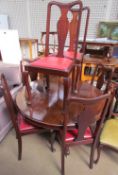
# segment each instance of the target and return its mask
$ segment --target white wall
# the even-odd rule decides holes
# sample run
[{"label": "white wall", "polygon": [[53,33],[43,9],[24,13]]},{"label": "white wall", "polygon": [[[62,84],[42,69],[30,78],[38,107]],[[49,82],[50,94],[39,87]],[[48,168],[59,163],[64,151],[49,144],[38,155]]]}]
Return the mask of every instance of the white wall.
[{"label": "white wall", "polygon": [[[7,14],[9,17],[10,28],[14,29],[18,29],[20,37],[29,37],[40,38],[40,33],[41,31],[45,31],[46,15],[47,9],[47,3],[51,0],[0,0],[0,14]],[[99,21],[108,20],[118,20],[118,0],[83,0],[83,4],[89,6],[91,10],[90,21],[88,35],[90,37],[95,37],[96,35],[97,28]],[[63,2],[69,2],[73,0],[71,0],[57,0]],[[54,19],[56,17],[55,15]]]}]

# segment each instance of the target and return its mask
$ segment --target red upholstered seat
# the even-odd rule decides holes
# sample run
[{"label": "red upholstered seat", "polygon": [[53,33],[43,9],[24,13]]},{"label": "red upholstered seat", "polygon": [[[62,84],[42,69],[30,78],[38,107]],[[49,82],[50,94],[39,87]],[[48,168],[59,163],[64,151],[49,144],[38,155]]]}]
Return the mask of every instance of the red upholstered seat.
[{"label": "red upholstered seat", "polygon": [[69,59],[65,58],[62,58],[51,55],[52,56],[45,57],[41,57],[41,59],[35,61],[30,64],[35,67],[48,68],[59,70],[65,70],[67,69],[72,65],[73,61]]},{"label": "red upholstered seat", "polygon": [[24,132],[28,132],[33,129],[34,129],[34,127],[26,122],[23,118],[21,114],[19,113],[17,117],[18,117],[18,120],[19,130],[24,133]]},{"label": "red upholstered seat", "polygon": [[[72,129],[74,130],[70,130],[66,133],[65,140],[66,142],[70,142],[74,141],[74,140],[77,136],[78,132],[78,129]],[[84,139],[87,139],[92,138],[92,134],[90,128],[88,127],[85,132],[84,137]]]},{"label": "red upholstered seat", "polygon": [[[69,58],[74,59],[74,52],[72,51],[68,51],[68,50],[64,52],[64,56]],[[76,56],[76,60],[78,60],[78,61],[82,59],[82,55],[84,55],[82,53],[78,52]]]}]

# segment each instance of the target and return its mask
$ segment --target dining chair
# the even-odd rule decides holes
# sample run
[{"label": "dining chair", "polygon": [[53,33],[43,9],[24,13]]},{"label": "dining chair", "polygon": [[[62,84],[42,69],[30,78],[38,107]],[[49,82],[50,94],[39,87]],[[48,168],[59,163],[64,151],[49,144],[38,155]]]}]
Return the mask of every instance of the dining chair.
[{"label": "dining chair", "polygon": [[[61,77],[63,77],[64,81],[64,102],[63,106],[64,106],[66,97],[67,97],[69,85],[69,77],[73,70],[75,61],[64,57],[64,50],[66,42],[69,26],[68,14],[70,10],[74,8],[75,6],[79,9],[78,16],[78,20],[76,36],[75,47],[75,54],[76,52],[78,43],[78,39],[80,28],[81,17],[82,11],[83,6],[81,1],[75,1],[68,3],[64,3],[53,1],[48,3],[47,17],[46,30],[46,40],[45,55],[41,57],[42,58],[38,60],[33,62],[29,65],[28,64],[25,68],[27,71],[36,72],[36,71],[44,73],[48,77],[50,76],[48,75],[53,75]],[[55,20],[57,30],[58,46],[57,53],[53,54],[49,54],[49,36],[51,29],[52,26],[54,26],[52,22],[53,17],[55,8],[53,7],[56,7],[56,11],[58,11],[58,8],[61,14],[57,20],[56,22]],[[47,77],[47,86],[49,90],[49,80]],[[53,12],[53,16],[52,14]]]},{"label": "dining chair", "polygon": [[[113,103],[115,95],[115,91],[116,87],[114,85],[113,87],[112,78],[113,74],[113,70],[105,67],[105,66],[100,63],[96,64],[95,65],[95,66],[91,76],[91,80],[87,81],[83,81],[82,84],[83,84],[83,88],[87,90],[84,90],[84,96],[87,96],[88,93],[87,88],[86,89],[88,83],[89,83],[93,86],[94,86],[102,92],[103,94],[109,91],[111,92],[110,99],[110,101],[108,111],[107,117],[108,119],[109,114],[110,116],[113,111]],[[79,85],[80,83],[79,81],[78,88],[79,90]]]},{"label": "dining chair", "polygon": [[[71,9],[70,12],[71,12],[73,17],[70,23],[69,28],[70,41],[68,50],[66,51],[65,51],[64,55],[72,59],[74,58],[73,54],[74,55],[75,46],[76,38],[77,29],[78,21],[78,13],[81,13],[80,9],[76,9],[78,8],[74,9]],[[81,47],[79,48],[80,50],[81,51],[77,52],[76,58],[77,59],[75,60],[80,62],[84,53],[86,44],[86,40],[88,28],[89,22],[90,12],[90,8],[86,6],[82,8],[82,16],[86,11],[85,23],[83,35],[82,41],[83,40]],[[78,46],[79,44],[79,37],[78,39]]]},{"label": "dining chair", "polygon": [[6,80],[4,75],[2,73],[1,76],[1,83],[3,91],[3,95],[8,109],[8,111],[10,115],[11,120],[16,133],[16,137],[18,141],[18,160],[21,160],[22,156],[22,136],[27,134],[36,133],[40,132],[39,128],[34,127],[26,122],[23,117],[21,113],[18,113],[17,109],[15,105],[15,103],[10,93],[10,89],[9,88]]},{"label": "dining chair", "polygon": [[[63,127],[60,133],[61,153],[61,157],[62,175],[66,174],[65,173],[65,156],[66,156],[70,153],[69,148],[71,146],[82,144],[93,144],[91,145],[90,164],[90,168],[94,167],[93,166],[94,154],[96,146],[97,147],[99,135],[101,130],[101,127],[107,113],[109,102],[110,93],[104,93],[106,94],[101,94],[100,96],[92,98],[82,98],[76,95],[70,94],[68,97],[65,110],[64,117]],[[70,111],[73,109],[74,107],[74,111]],[[94,130],[93,128],[94,125]]]},{"label": "dining chair", "polygon": [[97,158],[94,162],[94,163],[98,163],[98,162],[100,158],[100,154],[103,147],[107,147],[117,151],[118,153],[118,113],[114,113],[114,117],[112,114],[111,118],[110,118],[107,120],[105,122],[102,128],[102,130],[100,136],[98,147],[97,146],[98,152]]},{"label": "dining chair", "polygon": [[[83,60],[83,57],[85,53],[86,44],[86,40],[88,29],[90,13],[90,8],[86,6],[84,7],[83,7],[82,11],[82,15],[84,15],[85,17],[84,21],[82,20],[84,19],[80,19],[83,21],[80,23],[84,22],[85,21],[85,24],[83,30],[84,32],[81,34],[83,35],[81,47],[79,46],[79,42],[80,38],[78,38],[78,44],[79,52],[77,48],[77,52],[75,56],[74,54],[75,46],[76,36],[78,21],[78,14],[79,10],[77,9],[71,9],[71,12],[73,17],[70,23],[69,28],[70,42],[68,50],[64,52],[64,55],[69,58],[71,59],[75,58],[75,64],[76,64],[75,68],[73,72],[73,86],[75,86],[76,88],[77,80],[78,82],[81,76],[81,72]],[[86,12],[86,16],[85,15]]]},{"label": "dining chair", "polygon": [[113,73],[112,69],[107,68],[103,65],[99,63],[95,65],[94,69],[90,83],[93,85],[94,85],[99,89],[101,89],[104,93],[107,92],[110,86],[111,81],[112,79]]}]

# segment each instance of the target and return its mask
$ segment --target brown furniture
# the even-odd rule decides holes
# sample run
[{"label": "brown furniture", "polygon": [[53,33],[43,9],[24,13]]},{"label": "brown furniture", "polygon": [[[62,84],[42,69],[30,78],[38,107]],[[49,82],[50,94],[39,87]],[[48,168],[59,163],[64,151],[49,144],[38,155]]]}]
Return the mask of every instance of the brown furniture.
[{"label": "brown furniture", "polygon": [[105,68],[110,70],[113,71],[113,77],[115,76],[117,80],[117,71],[116,73],[118,63],[118,59],[116,58],[110,58],[109,61],[107,57],[99,58],[101,57],[89,57],[85,55],[83,61],[82,69],[81,78],[82,81],[89,80],[91,80],[92,76],[92,73],[97,63],[98,64],[102,64]]},{"label": "brown furniture", "polygon": [[[69,110],[68,112],[65,110],[63,113],[62,108],[62,101],[58,100],[58,96],[57,94],[57,98],[54,102],[55,95],[53,94],[57,93],[58,95],[58,86],[53,84],[53,85],[48,93],[41,93],[40,91],[40,97],[34,94],[36,93],[34,91],[32,95],[31,94],[30,105],[27,96],[23,87],[18,93],[16,97],[16,104],[19,110],[22,114],[27,122],[37,127],[39,127],[47,129],[51,129],[60,132],[58,133],[63,133],[61,139],[63,138],[64,140],[64,135],[66,127],[65,123],[67,118],[67,114],[69,112],[70,116],[69,117],[69,121],[73,121],[75,115],[82,110],[85,104],[91,106],[90,109],[92,109],[88,112],[88,108],[84,108],[87,110],[87,114],[83,117],[83,115],[84,111],[82,111],[81,115],[82,115],[81,119],[84,118],[84,122],[89,120],[86,120],[91,118],[91,115],[89,118],[88,114],[90,114],[93,108],[94,110],[96,105],[97,109],[98,110],[93,111],[94,117],[98,115],[96,114],[101,114],[100,110],[101,111],[104,105],[103,106],[101,105],[97,105],[98,103],[103,104],[100,102],[105,100],[106,102],[106,100],[109,95],[107,94],[101,96],[101,91],[95,87],[90,84],[88,84],[85,86],[80,86],[78,95],[73,93],[72,100],[69,95],[68,99],[70,102],[75,101],[75,104],[68,108],[65,108]],[[64,156],[64,146],[65,142],[64,144],[62,139],[62,146],[61,144],[62,154],[62,174],[64,174],[63,160]],[[91,138],[87,141],[86,139],[84,142],[89,143],[93,141],[93,138]],[[107,105],[105,105],[105,108],[107,108]],[[66,146],[67,146],[69,142],[68,142]],[[93,107],[92,105],[94,105],[94,108]],[[81,124],[80,127],[81,125],[83,129],[83,127]],[[94,120],[95,122],[95,117]],[[74,126],[76,125],[71,125]]]},{"label": "brown furniture", "polygon": [[100,58],[98,57],[89,57],[85,56],[84,59],[84,63],[86,64],[90,64],[88,63],[93,64],[99,63],[104,65],[104,66],[113,70],[117,67],[118,63],[118,59],[116,58],[111,57],[109,61],[107,57]]},{"label": "brown furniture", "polygon": [[[118,42],[117,40],[113,40],[101,38],[97,38],[91,39],[87,38],[86,41],[86,46],[85,51],[86,55],[88,53],[94,55],[98,54],[99,55],[104,56],[102,57],[106,56],[111,57],[112,55],[113,48],[118,46]],[[96,46],[103,47],[103,48],[102,50],[88,49],[87,46]],[[82,44],[83,42],[81,39],[78,43],[78,44]]]},{"label": "brown furniture", "polygon": [[[107,40],[103,38],[99,38],[89,39],[87,37],[86,42],[86,44],[91,45],[104,46],[115,46],[113,47],[118,46],[118,41],[116,40],[111,40],[107,39]],[[82,43],[84,41],[81,40],[78,42]]]},{"label": "brown furniture", "polygon": [[[96,87],[96,88],[98,92],[98,88],[102,94],[104,94],[109,91],[110,91],[111,94],[110,99],[109,107],[107,115],[107,117],[110,116],[113,111],[113,103],[115,95],[116,86],[112,84],[114,83],[112,81],[113,71],[111,70],[109,70],[101,64],[99,63],[94,66],[94,70],[91,76],[91,80],[87,81],[81,81],[78,83],[76,91],[72,94],[77,95],[81,97],[88,98],[95,97],[95,93],[96,95],[97,93],[94,88]],[[83,89],[83,91],[79,91],[82,89]]]},{"label": "brown furniture", "polygon": [[[72,146],[82,144],[92,144],[91,148],[90,161],[90,168],[94,167],[93,166],[94,155],[95,149],[97,145],[98,139],[99,133],[100,135],[101,126],[107,113],[109,101],[109,98],[110,94],[106,93],[106,94],[91,98],[82,98],[77,96],[69,95],[67,102],[67,107],[65,113],[64,122],[64,126],[60,134],[61,134],[61,138],[62,156],[62,174],[64,174],[65,168],[65,155],[68,155],[69,151],[69,147]],[[73,117],[69,114],[69,110],[71,106],[72,105],[76,106],[76,113],[75,111]],[[91,127],[93,125],[94,125],[94,129],[93,131]],[[80,107],[81,105],[81,109],[80,111]]]},{"label": "brown furniture", "polygon": [[87,33],[89,20],[90,12],[90,11],[89,7],[83,7],[82,11],[82,15],[85,11],[86,12],[85,23],[85,27],[83,36],[83,40],[82,47],[81,47],[79,52],[77,51],[78,52],[74,55],[75,48],[76,36],[77,31],[78,19],[78,14],[79,10],[77,9],[72,9],[70,10],[72,14],[73,17],[70,23],[69,30],[70,40],[69,47],[67,51],[65,51],[64,55],[69,58],[74,59],[72,58],[76,57],[76,61],[80,63],[85,50],[86,40]]},{"label": "brown furniture", "polygon": [[73,72],[73,76],[75,81],[71,82],[73,83],[73,88],[76,88],[76,83],[77,85],[78,80],[80,80],[82,67],[83,57],[85,53],[86,42],[86,38],[87,34],[89,21],[90,11],[89,7],[83,7],[82,11],[82,15],[84,15],[84,13],[86,13],[85,22],[85,26],[83,34],[83,42],[81,46],[81,48],[79,48],[79,52],[77,49],[77,53],[74,53],[75,49],[76,35],[77,31],[78,19],[78,14],[79,10],[77,9],[71,9],[71,14],[72,12],[73,17],[70,23],[69,29],[70,41],[69,48],[68,50],[64,52],[64,56],[69,58],[70,59],[74,59],[75,57],[75,65],[76,65],[74,70]]},{"label": "brown furniture", "polygon": [[25,121],[20,113],[18,113],[15,105],[11,95],[10,92],[7,82],[3,74],[1,74],[1,83],[3,90],[3,95],[8,109],[9,115],[10,113],[10,118],[12,122],[14,128],[16,132],[16,138],[18,141],[18,160],[21,160],[22,152],[22,139],[21,137],[26,134],[30,134],[35,132],[39,132],[39,129],[36,128],[29,124]]},{"label": "brown furniture", "polygon": [[[64,81],[64,102],[63,107],[64,107],[66,96],[67,98],[69,83],[69,77],[74,67],[74,58],[73,60],[65,58],[64,55],[64,49],[65,43],[67,36],[69,26],[69,22],[67,18],[67,16],[68,12],[76,6],[79,8],[78,17],[78,22],[76,36],[77,39],[79,35],[79,33],[80,25],[82,9],[82,2],[80,1],[74,1],[76,2],[66,3],[54,2],[50,2],[48,5],[47,17],[46,32],[46,41],[45,56],[42,56],[40,60],[35,61],[29,65],[26,65],[25,68],[28,72],[41,72],[47,75],[47,86],[49,90],[49,75],[51,75],[51,74],[56,76],[63,77]],[[61,16],[57,20],[58,46],[58,50],[56,54],[57,55],[50,55],[49,52],[49,38],[51,22],[51,11],[53,6],[57,6],[61,12]],[[75,46],[75,54],[77,50],[77,40],[76,38]]]},{"label": "brown furniture", "polygon": [[[81,76],[80,73],[81,75],[81,64],[85,50],[86,43],[86,39],[88,27],[89,21],[90,11],[89,7],[83,7],[82,12],[83,14],[85,11],[86,15],[85,22],[85,27],[83,37],[84,35],[83,40],[82,47],[78,49],[80,50],[76,52],[78,53],[75,53],[76,40],[78,23],[78,14],[79,12],[81,16],[81,11],[78,10],[80,9],[71,9],[70,11],[72,14],[72,20],[70,21],[69,30],[69,46],[64,46],[69,49],[65,50],[67,51],[64,51],[64,56],[68,58],[73,60],[74,58],[75,60],[75,64],[77,64],[75,69],[76,73],[75,78],[75,82],[72,83],[76,83],[77,81]],[[50,45],[50,49],[52,50],[52,53],[56,53],[57,51],[57,46],[58,48],[57,44],[58,44],[56,39],[58,35],[57,35],[58,33],[53,31],[51,32],[49,32],[51,38],[53,36],[54,41],[53,44]],[[46,32],[42,32],[41,35],[41,44],[43,47],[43,52],[44,50],[44,36],[46,36]],[[75,73],[74,71],[73,73]],[[74,77],[74,74],[73,75]]]},{"label": "brown furniture", "polygon": [[[25,118],[25,120],[35,126],[40,127],[47,129],[51,129],[60,132],[62,135],[61,139],[63,144],[61,145],[62,151],[62,174],[64,174],[64,169],[63,164],[65,152],[64,145],[67,146],[71,142],[63,143],[64,139],[65,128],[66,130],[66,119],[70,119],[67,123],[71,123],[69,121],[74,122],[73,120],[76,115],[77,114],[81,111],[81,116],[81,120],[83,117],[84,121],[81,123],[85,122],[86,125],[87,123],[87,119],[91,119],[88,121],[91,123],[90,121],[95,121],[95,116],[99,116],[98,114],[101,114],[101,110],[103,109],[104,105],[101,105],[109,97],[109,94],[101,95],[101,91],[95,87],[90,84],[89,83],[87,87],[86,85],[87,90],[81,86],[79,90],[78,97],[77,94],[70,97],[69,95],[68,100],[68,102],[75,101],[75,103],[65,109],[69,110],[69,118],[67,116],[67,111],[65,110],[64,114],[62,111],[61,101],[58,101],[58,97],[56,102],[51,103],[51,99],[53,101],[52,96],[53,98],[54,89],[51,89],[49,94],[45,93],[41,94],[40,92],[40,98],[38,95],[38,97],[34,94],[31,99],[30,104],[28,103],[28,99],[26,94],[24,88],[19,91],[16,97],[16,103],[19,110]],[[89,137],[89,140],[84,140],[84,143],[89,143],[93,142],[95,144],[93,141],[95,138],[94,139]],[[72,130],[72,126],[77,126],[77,125],[73,123],[70,127]],[[89,118],[89,114],[91,114],[94,119]],[[85,97],[85,96],[85,90],[88,97],[89,98]],[[105,108],[106,109],[107,108],[107,104],[106,103]],[[84,112],[88,112],[86,116]],[[91,167],[92,165],[92,157],[91,159]],[[83,111],[82,112],[83,106],[85,110]],[[83,125],[79,125],[83,128],[84,128]],[[88,105],[92,107],[89,108]],[[95,148],[95,145],[92,147]],[[52,104],[51,106],[48,104]],[[85,105],[87,105],[87,109],[86,107]],[[95,111],[92,109],[96,109]],[[86,92],[88,91],[89,93]],[[81,93],[81,98],[80,96]]]}]

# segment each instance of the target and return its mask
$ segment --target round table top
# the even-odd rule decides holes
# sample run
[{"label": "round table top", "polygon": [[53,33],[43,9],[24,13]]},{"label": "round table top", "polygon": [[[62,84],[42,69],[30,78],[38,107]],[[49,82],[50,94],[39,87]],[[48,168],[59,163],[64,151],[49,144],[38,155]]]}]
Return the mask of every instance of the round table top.
[{"label": "round table top", "polygon": [[[36,123],[41,123],[47,125],[56,126],[54,125],[58,126],[62,125],[64,117],[63,110],[62,112],[63,101],[59,99],[59,97],[60,95],[63,100],[63,97],[61,93],[63,93],[63,87],[59,91],[57,87],[55,91],[55,89],[54,87],[48,92],[50,93],[45,92],[45,93],[40,92],[37,90],[33,90],[32,93],[32,97],[30,105],[27,100],[27,95],[25,87],[24,87],[17,93],[16,98],[16,104],[20,112],[24,117],[27,120],[29,120]],[[75,95],[80,97],[87,98],[96,97],[100,95],[101,93],[101,91],[95,87],[94,87],[86,82],[83,82],[85,83],[80,84],[78,88],[79,89],[77,93]],[[74,105],[69,109],[71,114],[75,112],[74,110],[81,110],[80,109],[81,107],[81,105],[79,109],[77,105]],[[60,92],[60,94],[57,93]]]}]

